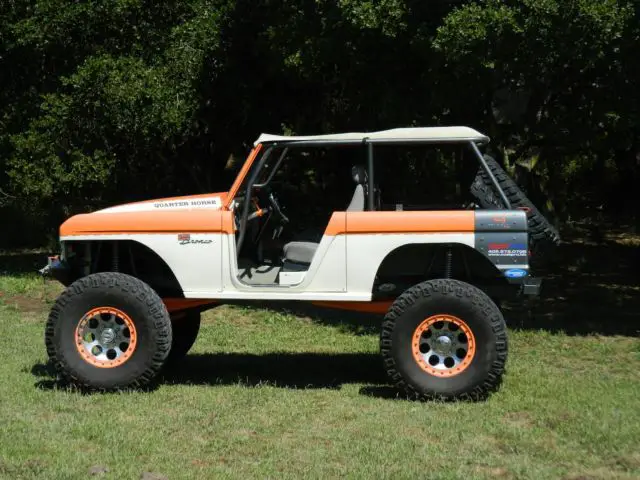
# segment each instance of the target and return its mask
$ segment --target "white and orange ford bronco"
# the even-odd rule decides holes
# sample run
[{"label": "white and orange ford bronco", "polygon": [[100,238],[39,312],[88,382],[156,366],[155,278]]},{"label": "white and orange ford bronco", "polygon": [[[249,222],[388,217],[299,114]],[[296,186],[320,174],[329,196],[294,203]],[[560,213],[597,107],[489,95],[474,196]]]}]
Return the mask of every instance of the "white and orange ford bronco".
[{"label": "white and orange ford bronco", "polygon": [[[260,135],[229,192],[170,198],[122,205],[72,217],[60,226],[61,255],[51,258],[42,272],[53,275],[67,287],[54,304],[46,325],[45,339],[48,355],[63,379],[83,387],[104,390],[141,387],[151,381],[167,362],[176,362],[187,353],[198,335],[201,312],[223,303],[254,301],[303,301],[330,307],[385,314],[379,342],[385,370],[393,383],[415,398],[482,398],[499,385],[507,357],[507,336],[504,318],[495,302],[509,295],[538,295],[541,282],[531,274],[530,265],[560,240],[557,233],[495,161],[478,149],[490,139],[469,127],[435,127],[431,128],[402,128],[376,132],[301,136]],[[377,153],[391,148],[424,146],[455,145],[478,163],[471,186],[472,202],[441,208],[382,203],[378,179],[384,178]],[[324,219],[311,226],[289,219],[276,178],[286,165],[316,150],[348,150],[348,158],[361,158],[362,162],[348,162],[347,181],[353,182],[340,208],[331,207]],[[301,180],[288,178],[289,186]]]}]

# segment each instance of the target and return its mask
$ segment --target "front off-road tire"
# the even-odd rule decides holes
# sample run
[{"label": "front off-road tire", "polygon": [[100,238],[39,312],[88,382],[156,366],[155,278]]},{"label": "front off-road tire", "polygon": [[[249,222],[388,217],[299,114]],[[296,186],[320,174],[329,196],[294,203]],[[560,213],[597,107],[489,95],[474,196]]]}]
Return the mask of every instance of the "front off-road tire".
[{"label": "front off-road tire", "polygon": [[385,317],[382,328],[380,344],[385,370],[393,383],[414,399],[462,399],[477,400],[482,399],[499,387],[507,358],[507,338],[505,321],[499,309],[484,292],[469,284],[456,280],[441,279],[426,281],[410,288],[395,300]]},{"label": "front off-road tire", "polygon": [[[546,266],[550,261],[556,246],[560,244],[560,235],[556,228],[551,224],[525,195],[515,182],[509,177],[496,160],[486,154],[484,158],[489,168],[507,197],[513,208],[525,209],[527,216],[529,242],[532,253],[530,263],[535,268]],[[481,207],[488,209],[504,209],[505,207],[498,193],[483,168],[479,168],[470,189],[471,194],[476,198]]]},{"label": "front off-road tire", "polygon": [[185,311],[183,312],[177,312],[171,315],[172,335],[173,336],[171,350],[166,361],[166,366],[171,366],[177,363],[185,357],[192,347],[196,340],[199,332],[201,321],[201,314],[197,311]]},{"label": "front off-road tire", "polygon": [[148,384],[161,369],[169,353],[172,342],[171,322],[166,307],[160,298],[148,285],[134,277],[120,273],[105,272],[88,275],[74,282],[59,296],[49,315],[45,332],[45,343],[49,357],[62,377],[77,386],[101,390],[112,390],[141,387]]}]

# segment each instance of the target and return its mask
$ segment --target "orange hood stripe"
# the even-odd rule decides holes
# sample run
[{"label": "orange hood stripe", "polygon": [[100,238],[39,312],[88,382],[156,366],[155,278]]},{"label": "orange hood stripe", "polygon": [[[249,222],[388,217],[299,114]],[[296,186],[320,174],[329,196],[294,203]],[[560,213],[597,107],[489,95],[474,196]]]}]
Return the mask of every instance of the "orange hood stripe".
[{"label": "orange hood stripe", "polygon": [[100,235],[119,234],[151,234],[174,233],[233,233],[232,222],[225,222],[225,227],[223,231],[223,214],[231,215],[231,212],[223,212],[219,210],[203,209],[201,210],[173,210],[146,212],[128,212],[98,213],[77,215],[64,222],[60,228],[60,236]]}]

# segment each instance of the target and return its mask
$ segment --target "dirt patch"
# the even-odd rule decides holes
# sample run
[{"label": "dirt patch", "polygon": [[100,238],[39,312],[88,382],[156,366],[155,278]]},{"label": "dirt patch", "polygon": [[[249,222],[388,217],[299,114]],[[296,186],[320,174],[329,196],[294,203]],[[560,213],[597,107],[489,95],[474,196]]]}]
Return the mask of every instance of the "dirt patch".
[{"label": "dirt patch", "polygon": [[620,471],[616,471],[606,467],[601,467],[590,470],[586,470],[585,472],[576,474],[568,474],[562,477],[562,480],[606,480],[625,479],[629,478],[629,476]]},{"label": "dirt patch", "polygon": [[529,413],[525,412],[510,412],[504,416],[503,421],[508,424],[513,425],[520,427],[525,427],[530,428],[534,426],[534,422],[532,417]]},{"label": "dirt patch", "polygon": [[640,453],[633,453],[626,455],[618,455],[614,457],[612,463],[614,467],[619,467],[625,470],[631,471],[635,470],[640,469]]},{"label": "dirt patch", "polygon": [[21,463],[12,465],[4,462],[2,458],[0,458],[0,475],[3,478],[22,478],[29,477],[31,478],[41,476],[45,469],[46,465],[44,462],[36,459],[29,459]]},{"label": "dirt patch", "polygon": [[41,313],[49,309],[49,305],[46,300],[35,296],[31,297],[24,295],[14,295],[12,296],[0,296],[0,300],[6,305],[11,306],[24,313]]},{"label": "dirt patch", "polygon": [[545,419],[543,423],[547,427],[553,430],[557,428],[564,423],[573,421],[576,415],[569,412],[562,412],[556,416],[549,418]]},{"label": "dirt patch", "polygon": [[109,472],[109,468],[105,466],[97,465],[90,467],[90,468],[88,472],[90,476],[100,476],[105,474]]},{"label": "dirt patch", "polygon": [[168,480],[168,477],[160,473],[154,472],[143,472],[140,477],[141,480]]},{"label": "dirt patch", "polygon": [[494,467],[479,465],[481,466],[476,466],[474,470],[478,473],[489,478],[499,478],[503,479],[514,478],[507,468],[501,467]]}]

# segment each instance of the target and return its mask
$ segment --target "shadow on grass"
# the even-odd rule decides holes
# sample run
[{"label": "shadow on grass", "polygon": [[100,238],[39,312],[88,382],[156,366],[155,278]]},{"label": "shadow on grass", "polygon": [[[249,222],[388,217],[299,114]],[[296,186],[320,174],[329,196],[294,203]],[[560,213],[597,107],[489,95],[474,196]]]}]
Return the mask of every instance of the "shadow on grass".
[{"label": "shadow on grass", "polygon": [[232,385],[239,384],[248,386],[269,385],[287,388],[323,388],[336,389],[347,383],[386,383],[379,355],[370,353],[343,353],[331,354],[309,353],[274,353],[266,354],[230,353],[188,355],[177,367],[164,371],[163,382],[171,384],[193,384]]},{"label": "shadow on grass", "polygon": [[[30,373],[35,377],[40,379],[34,383],[34,387],[41,390],[60,390],[84,395],[118,393],[101,390],[87,388],[75,385],[58,376],[54,364],[50,361],[44,364],[42,363],[36,363],[30,368]],[[138,391],[152,391],[158,388],[158,382],[156,381],[143,388],[136,389]]]},{"label": "shadow on grass", "polygon": [[559,260],[546,271],[540,273],[543,278],[543,291],[541,297],[531,302],[513,303],[506,306],[505,313],[509,326],[522,329],[545,330],[553,332],[562,331],[571,335],[588,335],[592,334],[636,336],[640,335],[640,246],[624,245],[611,241],[602,241],[598,244],[575,241],[559,247]]},{"label": "shadow on grass", "polygon": [[[162,384],[175,385],[237,385],[246,387],[267,386],[291,389],[339,389],[346,384],[367,384],[360,389],[360,394],[372,397],[388,399],[408,399],[400,390],[388,385],[381,363],[379,355],[370,353],[353,354],[277,353],[263,355],[239,353],[216,353],[214,354],[190,354],[178,365],[164,370],[158,377],[157,382],[143,390],[152,391]],[[98,392],[85,389],[79,389],[57,378],[55,370],[51,364],[35,364],[31,370],[32,375],[39,378],[35,385],[38,389],[51,390],[66,390],[90,394]]]},{"label": "shadow on grass", "polygon": [[37,363],[33,365],[30,371],[33,376],[40,379],[33,385],[38,389],[45,390],[65,390],[83,393],[84,394],[89,394],[92,392],[74,386],[70,384],[65,380],[58,377],[53,363],[50,361],[44,364],[42,363]]}]

